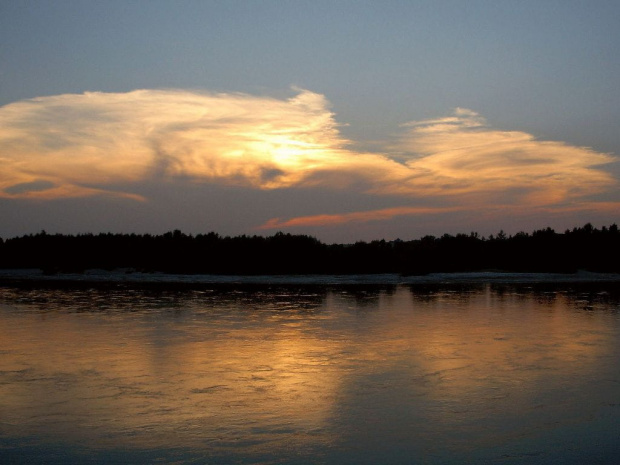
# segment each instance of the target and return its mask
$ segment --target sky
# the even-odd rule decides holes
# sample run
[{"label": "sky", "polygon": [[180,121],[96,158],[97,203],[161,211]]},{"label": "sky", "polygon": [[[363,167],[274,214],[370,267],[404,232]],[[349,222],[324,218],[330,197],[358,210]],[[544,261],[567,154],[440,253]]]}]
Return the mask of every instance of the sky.
[{"label": "sky", "polygon": [[596,227],[620,222],[620,37],[618,1],[529,0],[411,1],[182,1],[14,1],[0,0],[0,238],[45,231],[49,233],[161,233],[175,229],[194,234],[214,231],[223,235],[291,233],[312,235],[326,242],[414,239],[427,235],[532,231],[549,226],[559,231],[592,222]]}]

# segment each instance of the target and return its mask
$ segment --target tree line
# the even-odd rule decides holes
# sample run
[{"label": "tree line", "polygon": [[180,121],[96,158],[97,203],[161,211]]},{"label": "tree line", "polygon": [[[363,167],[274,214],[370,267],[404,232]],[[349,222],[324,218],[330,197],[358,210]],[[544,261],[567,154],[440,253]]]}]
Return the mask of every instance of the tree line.
[{"label": "tree line", "polygon": [[581,269],[599,272],[620,272],[620,232],[616,224],[598,229],[589,224],[559,233],[550,228],[508,235],[502,231],[485,238],[476,233],[424,237],[409,241],[397,240],[391,241],[379,240],[349,244],[326,244],[313,237],[279,232],[269,237],[244,235],[231,237],[213,233],[190,235],[177,230],[160,235],[99,233],[71,235],[40,233],[0,240],[0,268],[37,268],[49,273],[83,271],[87,269],[124,269],[148,272],[220,274],[357,274],[380,273],[423,274],[434,272],[459,272],[489,270],[521,272],[553,272],[570,273]]}]

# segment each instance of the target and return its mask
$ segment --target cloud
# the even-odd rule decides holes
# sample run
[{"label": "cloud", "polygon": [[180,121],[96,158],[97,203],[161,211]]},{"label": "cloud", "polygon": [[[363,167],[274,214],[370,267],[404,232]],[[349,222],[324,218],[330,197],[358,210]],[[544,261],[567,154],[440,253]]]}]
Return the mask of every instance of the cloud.
[{"label": "cloud", "polygon": [[[337,214],[325,214],[302,216],[285,219],[277,218],[272,218],[256,228],[258,230],[272,230],[324,226],[335,226],[350,223],[364,223],[389,220],[401,216],[413,216],[460,212],[466,212],[483,216],[488,219],[501,216],[507,212],[503,206],[485,205],[466,205],[447,207],[443,206],[429,207],[411,207],[405,206]],[[557,214],[583,212],[604,213],[613,214],[620,211],[620,202],[579,202],[572,204],[545,206],[516,205],[510,209],[510,214],[521,216],[528,214],[549,215]]]},{"label": "cloud", "polygon": [[372,221],[383,221],[391,219],[398,216],[405,216],[451,212],[462,209],[458,207],[405,207],[396,207],[338,214],[327,214],[304,216],[283,220],[279,218],[272,218],[256,229],[261,230],[267,230],[282,229],[294,227],[315,226],[333,226],[348,223],[364,223]]},{"label": "cloud", "polygon": [[[328,103],[322,95],[304,91],[287,100],[236,94],[217,94],[172,90],[138,90],[126,93],[94,93],[58,95],[17,102],[0,108],[0,196],[49,198],[103,194],[134,196],[130,191],[118,192],[108,186],[135,183],[156,178],[243,185],[263,189],[309,186],[347,186],[361,181],[372,182],[407,168],[380,155],[357,153],[347,150],[348,141],[341,137]],[[37,183],[37,189],[23,189],[18,187]]]},{"label": "cloud", "polygon": [[[556,141],[540,141],[525,132],[492,129],[481,115],[471,110],[459,108],[446,117],[404,124],[396,142],[380,153],[357,152],[342,135],[326,97],[303,89],[288,99],[228,93],[214,93],[179,90],[138,90],[125,93],[94,92],[50,96],[21,101],[0,107],[0,197],[34,199],[111,195],[143,200],[137,187],[140,183],[177,181],[245,186],[259,190],[274,189],[315,188],[351,191],[393,199],[401,206],[386,209],[270,220],[260,229],[382,220],[402,216],[459,209],[565,207],[591,202],[592,195],[609,192],[618,182],[600,166],[616,160],[610,155]],[[443,205],[436,208],[406,205]]]},{"label": "cloud", "polygon": [[496,194],[512,193],[509,203],[523,203],[531,206],[553,204],[602,192],[617,183],[610,174],[596,167],[616,160],[612,156],[597,152],[589,148],[572,146],[561,142],[536,140],[534,136],[523,132],[494,130],[488,127],[485,119],[471,110],[457,108],[451,117],[410,123],[404,126],[409,129],[400,139],[399,147],[407,157],[406,165],[415,173],[408,183],[396,191],[423,193],[427,195],[478,197],[482,196],[492,202],[494,197],[505,203],[507,197]]}]

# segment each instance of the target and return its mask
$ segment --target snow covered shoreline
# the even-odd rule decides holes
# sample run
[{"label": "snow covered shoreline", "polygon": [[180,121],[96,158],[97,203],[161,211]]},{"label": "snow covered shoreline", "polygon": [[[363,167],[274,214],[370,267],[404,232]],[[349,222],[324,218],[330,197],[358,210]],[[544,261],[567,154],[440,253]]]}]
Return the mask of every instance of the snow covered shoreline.
[{"label": "snow covered shoreline", "polygon": [[307,285],[378,285],[460,283],[594,283],[599,282],[620,283],[620,274],[580,271],[576,273],[523,273],[490,271],[480,272],[434,273],[418,276],[407,276],[396,274],[297,275],[230,275],[146,273],[129,270],[88,270],[82,273],[69,273],[45,274],[39,269],[0,269],[0,285],[4,283],[26,282],[93,283],[180,284],[246,284]]}]

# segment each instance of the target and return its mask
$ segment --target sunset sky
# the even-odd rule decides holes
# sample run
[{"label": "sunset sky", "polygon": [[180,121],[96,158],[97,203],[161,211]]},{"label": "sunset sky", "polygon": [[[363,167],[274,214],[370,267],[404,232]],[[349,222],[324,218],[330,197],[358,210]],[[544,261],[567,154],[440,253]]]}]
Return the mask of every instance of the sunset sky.
[{"label": "sunset sky", "polygon": [[620,2],[614,0],[426,1],[68,1],[0,1],[0,238],[45,231],[51,233],[130,232],[159,234],[176,228],[192,234],[212,231],[227,235],[285,232],[309,234],[327,242],[402,238],[475,231],[487,235],[502,230],[512,233],[550,226],[560,231],[590,222],[597,226],[620,223]]}]

